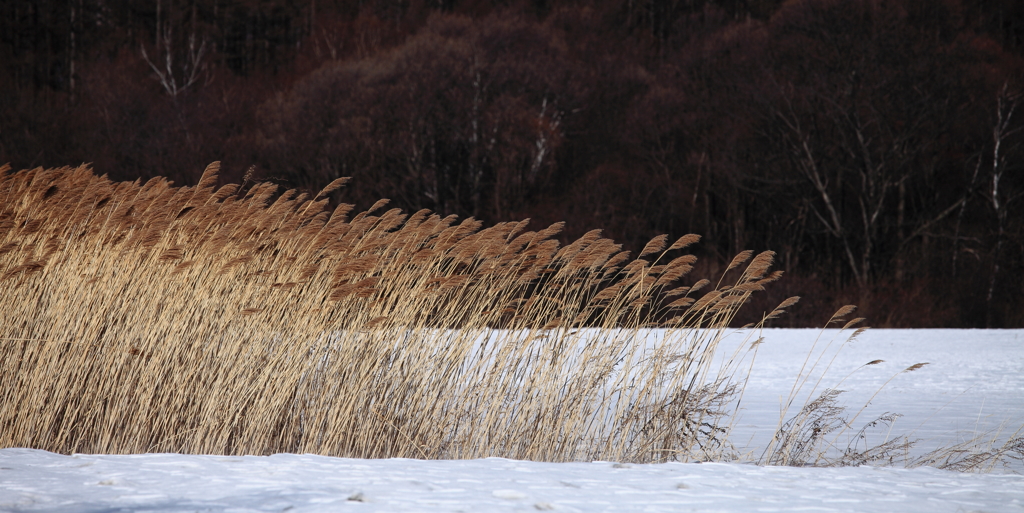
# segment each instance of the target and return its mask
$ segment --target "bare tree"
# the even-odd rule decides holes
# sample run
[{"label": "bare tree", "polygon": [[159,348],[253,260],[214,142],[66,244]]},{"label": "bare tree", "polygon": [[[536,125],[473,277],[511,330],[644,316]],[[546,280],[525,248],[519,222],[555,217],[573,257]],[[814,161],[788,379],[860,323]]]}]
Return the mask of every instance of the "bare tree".
[{"label": "bare tree", "polygon": [[165,91],[174,98],[198,82],[203,78],[205,67],[203,60],[206,53],[206,37],[200,37],[197,42],[196,13],[192,14],[192,28],[188,36],[188,40],[183,62],[175,64],[173,41],[173,29],[170,23],[161,21],[160,2],[157,6],[157,22],[155,42],[156,60],[160,61],[162,56],[163,63],[162,67],[152,60],[146,50],[145,45],[140,44],[141,54],[156,76]]},{"label": "bare tree", "polygon": [[986,296],[986,327],[992,327],[992,306],[998,275],[1000,271],[1000,257],[1005,238],[1009,204],[1020,195],[1007,196],[1006,192],[1000,189],[1001,182],[1008,168],[1006,160],[1008,149],[1004,147],[1010,137],[1021,130],[1022,126],[1012,127],[1013,116],[1022,96],[1020,93],[1010,93],[1008,84],[1004,84],[997,98],[996,118],[992,130],[991,181],[988,198],[996,218],[996,238],[992,254],[992,264]]},{"label": "bare tree", "polygon": [[[783,129],[783,137],[788,140],[792,162],[799,172],[813,187],[817,196],[821,201],[821,208],[811,203],[811,210],[827,232],[841,242],[846,260],[858,286],[865,286],[867,269],[862,268],[862,263],[867,261],[870,254],[871,243],[866,240],[861,263],[855,255],[849,231],[845,228],[846,224],[834,198],[837,193],[832,185],[830,178],[822,168],[821,160],[813,147],[810,134],[803,126],[799,115],[795,112],[791,103],[786,101],[786,111],[780,108],[773,111],[774,116]],[[864,207],[865,203],[861,198],[860,203]]]}]

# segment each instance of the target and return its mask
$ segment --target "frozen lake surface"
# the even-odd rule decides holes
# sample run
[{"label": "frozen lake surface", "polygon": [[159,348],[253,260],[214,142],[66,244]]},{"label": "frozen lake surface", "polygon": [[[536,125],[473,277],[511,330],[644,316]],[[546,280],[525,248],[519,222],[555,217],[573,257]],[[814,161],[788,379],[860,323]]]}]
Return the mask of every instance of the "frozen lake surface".
[{"label": "frozen lake surface", "polygon": [[[965,474],[926,468],[819,468],[761,467],[745,463],[616,464],[612,462],[540,463],[494,458],[462,461],[362,460],[291,454],[236,457],[159,454],[133,455],[59,455],[36,450],[0,448],[0,511],[67,512],[289,511],[293,512],[340,511],[821,511],[1024,512],[1024,478],[1020,462],[987,474]],[[920,440],[917,451],[955,443],[981,433],[996,432],[1004,439],[1024,424],[1024,330],[870,330],[845,346],[822,378],[821,369],[846,337],[826,331],[812,353],[819,330],[765,330],[730,438],[744,459],[756,459],[779,425],[779,406],[788,396],[807,356],[825,350],[824,357],[788,413],[797,413],[814,384],[846,390],[839,398],[852,418],[870,398],[870,402],[852,423],[856,429],[886,412],[903,414],[888,431],[871,436],[906,434]],[[723,356],[748,337],[739,332],[725,340]],[[900,372],[923,361],[930,364],[911,372]],[[885,362],[863,367],[866,362],[881,359]]]}]

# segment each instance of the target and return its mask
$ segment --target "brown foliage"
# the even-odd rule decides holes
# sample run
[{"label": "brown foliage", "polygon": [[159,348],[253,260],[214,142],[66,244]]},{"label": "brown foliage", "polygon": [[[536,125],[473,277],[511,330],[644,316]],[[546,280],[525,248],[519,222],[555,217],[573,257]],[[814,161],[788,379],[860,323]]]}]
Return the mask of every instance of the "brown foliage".
[{"label": "brown foliage", "polygon": [[[494,222],[528,216],[541,223],[567,220],[563,242],[597,225],[635,254],[657,234],[703,233],[716,267],[747,246],[772,248],[784,270],[838,297],[890,295],[892,286],[944,304],[946,326],[1020,326],[1024,246],[1021,114],[1011,115],[1024,87],[1024,7],[1013,1],[828,0],[659,2],[649,1],[466,2],[242,3],[168,1],[145,5],[121,1],[89,4],[13,1],[0,5],[0,160],[20,169],[87,162],[116,179],[163,177],[193,185],[206,161],[224,161],[223,177],[251,186],[244,176],[317,192],[340,176],[354,176],[344,198],[362,208],[385,196],[409,212],[425,208]],[[891,315],[893,325],[913,325],[909,301],[892,300],[903,312]],[[826,318],[835,303],[815,313]],[[322,196],[337,203],[342,192]]]}]

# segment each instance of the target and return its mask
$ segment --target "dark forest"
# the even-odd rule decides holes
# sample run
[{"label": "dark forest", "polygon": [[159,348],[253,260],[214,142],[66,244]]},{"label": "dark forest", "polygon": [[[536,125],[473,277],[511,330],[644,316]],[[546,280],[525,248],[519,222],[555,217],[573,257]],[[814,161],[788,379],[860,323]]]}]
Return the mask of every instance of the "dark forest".
[{"label": "dark forest", "polygon": [[534,227],[564,220],[566,241],[597,227],[635,252],[657,234],[700,234],[701,275],[721,270],[740,249],[774,250],[786,276],[753,304],[749,316],[795,294],[805,300],[773,326],[820,326],[839,305],[853,302],[875,327],[1024,327],[1024,3],[1014,0],[962,2],[938,0],[547,0],[374,0],[343,2],[275,0],[0,1],[0,161],[19,169],[90,163],[96,172],[121,181],[166,176],[180,185],[194,185],[209,162],[222,161],[222,181],[273,181],[283,187],[317,191],[339,176],[353,179],[331,199],[366,208],[382,196],[406,211],[426,209],[493,222],[532,218]]}]

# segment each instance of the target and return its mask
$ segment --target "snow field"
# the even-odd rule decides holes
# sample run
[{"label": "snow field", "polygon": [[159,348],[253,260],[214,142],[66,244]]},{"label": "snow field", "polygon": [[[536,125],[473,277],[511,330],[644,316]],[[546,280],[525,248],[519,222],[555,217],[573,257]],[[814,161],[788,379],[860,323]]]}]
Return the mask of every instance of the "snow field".
[{"label": "snow field", "polygon": [[[820,368],[839,350],[830,368],[822,375],[823,369],[804,371],[810,378],[788,412],[788,416],[795,414],[809,397],[829,388],[844,390],[838,401],[845,407],[854,427],[839,442],[842,447],[865,424],[888,412],[902,414],[890,428],[869,430],[869,442],[881,443],[886,436],[906,435],[917,442],[912,454],[919,454],[988,433],[998,439],[1006,439],[1024,425],[1024,330],[869,330],[843,346],[847,336],[835,330],[765,330],[730,438],[744,454],[753,454],[768,444],[778,424],[780,406],[790,392],[808,354],[824,354]],[[729,349],[725,345],[739,343],[741,333],[726,338],[721,355]],[[915,364],[925,362],[929,364],[913,372],[900,372]],[[1017,461],[1011,469],[1024,473],[1024,463]],[[865,363],[881,358],[884,363],[863,367]],[[815,383],[820,383],[815,393],[809,393]]]},{"label": "snow field", "polygon": [[198,511],[225,512],[300,512],[545,511],[673,512],[678,511],[818,511],[909,512],[1024,511],[1024,476],[1005,474],[961,474],[933,469],[764,467],[721,463],[614,464],[610,462],[574,463],[538,463],[492,458],[462,461],[360,460],[289,454],[237,457],[158,454],[118,456],[106,455],[65,456],[25,449],[0,449],[0,510],[16,512],[175,512]]}]

